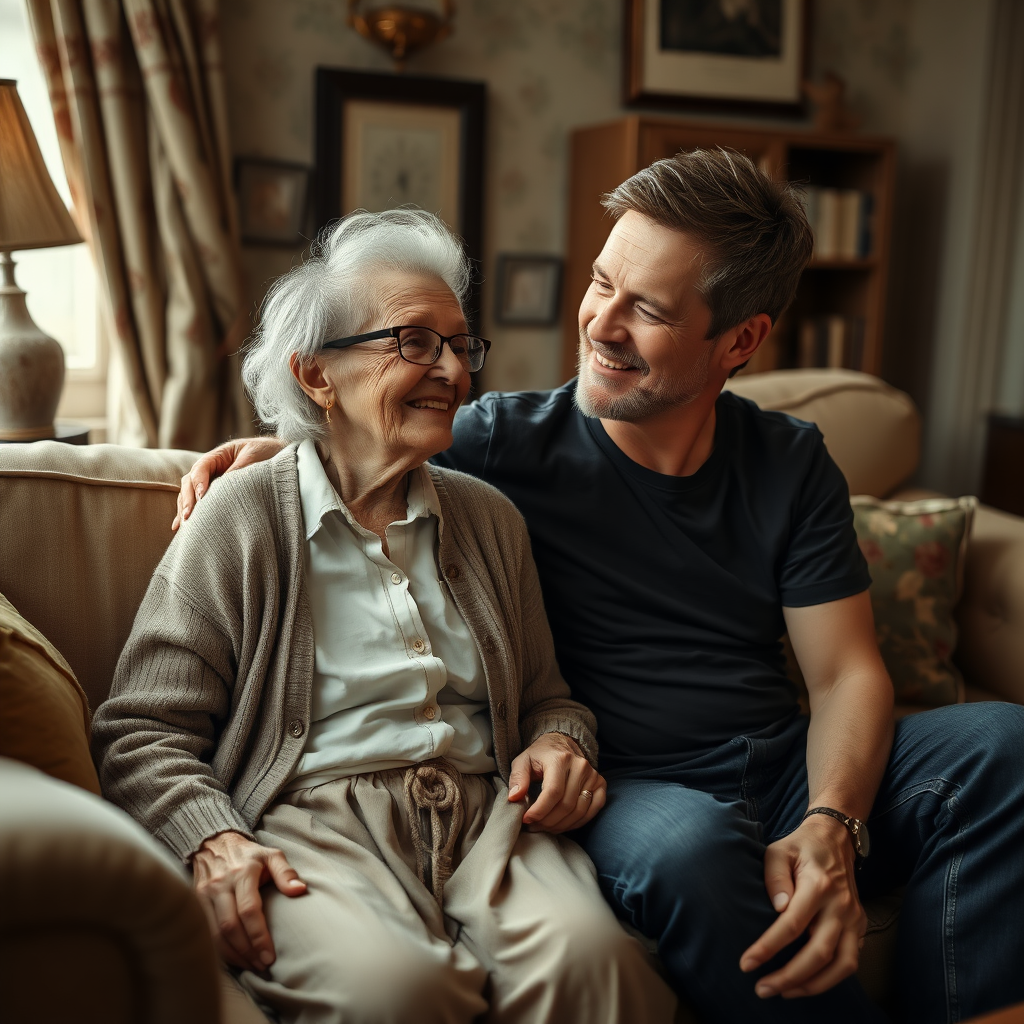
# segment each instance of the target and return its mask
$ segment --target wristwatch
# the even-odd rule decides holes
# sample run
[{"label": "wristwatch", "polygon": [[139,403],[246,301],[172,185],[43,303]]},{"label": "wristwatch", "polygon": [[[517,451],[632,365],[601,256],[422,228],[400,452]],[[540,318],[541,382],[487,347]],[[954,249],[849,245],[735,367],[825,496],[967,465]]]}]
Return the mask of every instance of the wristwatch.
[{"label": "wristwatch", "polygon": [[841,822],[847,829],[852,837],[856,858],[858,864],[870,854],[870,838],[866,823],[859,819],[849,817],[832,808],[820,806],[809,809],[803,817],[802,822],[814,814],[825,814]]}]

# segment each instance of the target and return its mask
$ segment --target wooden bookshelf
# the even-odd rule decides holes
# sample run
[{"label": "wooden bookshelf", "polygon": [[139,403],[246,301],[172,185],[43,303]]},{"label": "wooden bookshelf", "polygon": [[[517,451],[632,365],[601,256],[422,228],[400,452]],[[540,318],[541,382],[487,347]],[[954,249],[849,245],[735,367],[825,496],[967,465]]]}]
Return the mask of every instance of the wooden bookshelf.
[{"label": "wooden bookshelf", "polygon": [[574,375],[578,342],[577,308],[589,284],[591,265],[602,247],[613,222],[600,205],[600,197],[644,166],[685,149],[720,146],[738,149],[772,174],[817,190],[858,192],[867,197],[867,233],[857,254],[815,256],[802,277],[795,300],[744,373],[807,364],[807,347],[801,344],[801,332],[808,333],[805,325],[841,317],[857,328],[857,344],[846,351],[846,366],[879,375],[882,363],[886,281],[888,277],[896,147],[891,139],[847,133],[757,129],[731,125],[632,115],[607,123],[575,130],[571,138],[568,244],[563,301],[563,379]]}]

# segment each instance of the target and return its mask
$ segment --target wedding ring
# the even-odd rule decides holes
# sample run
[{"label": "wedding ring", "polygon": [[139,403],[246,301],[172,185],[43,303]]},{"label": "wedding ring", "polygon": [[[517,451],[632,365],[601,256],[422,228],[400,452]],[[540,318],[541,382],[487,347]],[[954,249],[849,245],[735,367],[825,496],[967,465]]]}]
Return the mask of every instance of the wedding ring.
[{"label": "wedding ring", "polygon": [[580,796],[589,800],[593,798],[593,793],[586,789],[580,791]]}]

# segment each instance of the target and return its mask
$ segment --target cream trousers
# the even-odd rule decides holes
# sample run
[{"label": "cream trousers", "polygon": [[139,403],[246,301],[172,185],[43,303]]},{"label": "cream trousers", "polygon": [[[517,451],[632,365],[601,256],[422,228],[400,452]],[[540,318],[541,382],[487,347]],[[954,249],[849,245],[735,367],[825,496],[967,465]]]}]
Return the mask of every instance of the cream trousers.
[{"label": "cream trousers", "polygon": [[637,941],[626,934],[601,896],[590,859],[569,839],[521,830],[522,804],[508,804],[505,783],[496,776],[461,776],[440,761],[425,766],[361,775],[282,795],[265,814],[256,835],[260,843],[281,849],[309,889],[305,896],[289,898],[268,884],[261,892],[278,959],[265,975],[243,972],[240,981],[284,1022],[307,1024],[466,1024],[478,1020],[502,1024],[642,1024],[672,1021],[676,1000]]}]

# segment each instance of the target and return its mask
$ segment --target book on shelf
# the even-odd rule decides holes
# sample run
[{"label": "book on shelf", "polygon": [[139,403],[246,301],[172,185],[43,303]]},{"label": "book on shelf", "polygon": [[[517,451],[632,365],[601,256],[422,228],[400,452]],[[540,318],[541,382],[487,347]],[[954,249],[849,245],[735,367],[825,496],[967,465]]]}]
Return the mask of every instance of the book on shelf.
[{"label": "book on shelf", "polygon": [[872,243],[871,232],[871,217],[873,209],[873,197],[871,193],[859,190],[812,186],[805,189],[804,196],[805,212],[814,236],[813,258],[817,260],[846,259],[862,259],[870,256]]},{"label": "book on shelf", "polygon": [[836,315],[803,318],[798,333],[797,366],[803,368],[841,368],[859,370],[863,361],[864,323],[863,317]]},{"label": "book on shelf", "polygon": [[822,188],[819,193],[817,220],[811,225],[814,236],[814,257],[820,259],[830,259],[839,255],[840,199],[838,189]]}]

